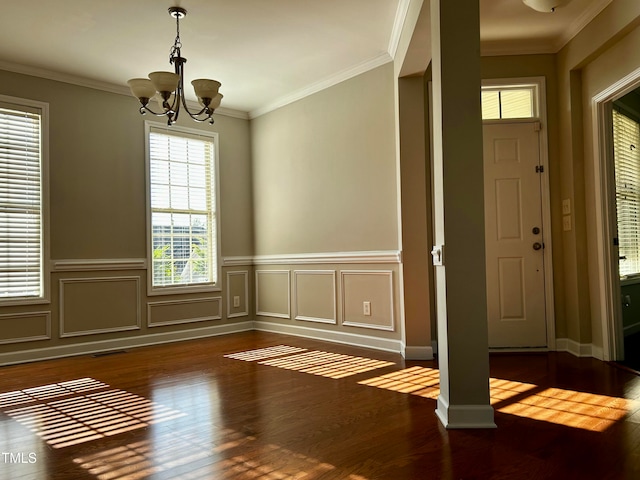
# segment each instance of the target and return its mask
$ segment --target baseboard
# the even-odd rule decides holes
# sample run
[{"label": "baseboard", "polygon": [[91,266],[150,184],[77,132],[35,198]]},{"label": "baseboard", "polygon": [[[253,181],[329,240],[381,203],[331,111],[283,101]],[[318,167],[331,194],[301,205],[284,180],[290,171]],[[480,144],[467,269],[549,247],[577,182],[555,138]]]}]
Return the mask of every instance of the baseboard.
[{"label": "baseboard", "polygon": [[253,324],[255,330],[273,333],[278,333],[343,344],[368,348],[396,353],[402,353],[402,344],[400,340],[387,339],[343,332],[318,329],[293,325],[289,325],[262,321],[255,321]]},{"label": "baseboard", "polygon": [[403,349],[402,354],[405,359],[410,360],[434,360],[434,352],[432,346],[409,346],[403,345]]},{"label": "baseboard", "polygon": [[558,338],[556,341],[556,351],[570,353],[578,357],[592,357],[600,360],[604,360],[603,347],[594,346],[593,344],[582,344],[567,338]]},{"label": "baseboard", "polygon": [[163,333],[157,333],[146,335],[109,340],[80,343],[37,349],[25,350],[0,354],[0,366],[31,362],[72,356],[106,352],[138,347],[155,345],[180,341],[199,339],[209,337],[253,330],[253,322],[245,321],[194,329]]},{"label": "baseboard", "polygon": [[492,429],[497,427],[494,421],[494,408],[490,405],[450,405],[444,397],[440,395],[437,400],[437,408],[435,413],[445,428],[450,429]]}]

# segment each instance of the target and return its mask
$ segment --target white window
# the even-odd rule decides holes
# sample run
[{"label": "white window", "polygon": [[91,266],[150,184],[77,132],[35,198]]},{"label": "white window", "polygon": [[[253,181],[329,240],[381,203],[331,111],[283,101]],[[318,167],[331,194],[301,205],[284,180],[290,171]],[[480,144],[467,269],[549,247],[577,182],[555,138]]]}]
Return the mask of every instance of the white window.
[{"label": "white window", "polygon": [[482,113],[483,120],[513,119],[534,118],[538,116],[536,109],[536,86],[521,85],[521,86],[483,87],[481,95]]},{"label": "white window", "polygon": [[615,170],[617,222],[619,247],[619,273],[621,277],[632,275],[640,273],[640,126],[637,121],[614,109],[613,117],[614,152]]},{"label": "white window", "polygon": [[46,238],[46,218],[45,205],[47,180],[46,175],[46,122],[47,104],[0,96],[0,303],[36,303],[47,299],[47,285],[45,268]]},{"label": "white window", "polygon": [[219,270],[217,196],[217,134],[176,127],[158,127],[147,124],[148,151],[150,266],[150,293],[168,293],[175,291],[209,290],[218,286]]}]

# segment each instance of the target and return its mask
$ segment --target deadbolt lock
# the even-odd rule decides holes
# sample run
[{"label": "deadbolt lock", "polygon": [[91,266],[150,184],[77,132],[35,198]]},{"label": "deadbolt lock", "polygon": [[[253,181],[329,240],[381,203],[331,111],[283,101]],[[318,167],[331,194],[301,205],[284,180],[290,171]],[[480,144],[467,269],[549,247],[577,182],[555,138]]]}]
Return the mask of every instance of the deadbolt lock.
[{"label": "deadbolt lock", "polygon": [[536,235],[540,233],[540,228],[538,227],[533,227],[532,232],[532,233]]}]

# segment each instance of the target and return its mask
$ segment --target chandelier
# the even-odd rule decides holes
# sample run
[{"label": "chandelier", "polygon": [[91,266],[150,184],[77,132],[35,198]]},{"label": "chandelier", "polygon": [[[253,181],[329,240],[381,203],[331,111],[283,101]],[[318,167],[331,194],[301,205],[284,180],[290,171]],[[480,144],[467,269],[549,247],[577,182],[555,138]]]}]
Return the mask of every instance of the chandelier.
[{"label": "chandelier", "polygon": [[[213,114],[220,104],[223,96],[218,91],[221,83],[217,81],[208,79],[196,79],[191,82],[199,103],[202,107],[200,111],[194,113],[188,109],[184,93],[184,65],[188,59],[181,56],[180,19],[186,16],[187,10],[180,7],[171,7],[167,10],[171,16],[176,19],[176,38],[170,52],[169,61],[174,67],[174,72],[159,71],[150,73],[148,78],[137,78],[131,79],[127,82],[133,95],[141,102],[140,113],[144,114],[148,112],[157,116],[166,116],[168,125],[173,125],[177,120],[182,107],[194,121],[214,123]],[[156,98],[163,111],[158,114],[149,107],[149,103],[152,98]]]}]

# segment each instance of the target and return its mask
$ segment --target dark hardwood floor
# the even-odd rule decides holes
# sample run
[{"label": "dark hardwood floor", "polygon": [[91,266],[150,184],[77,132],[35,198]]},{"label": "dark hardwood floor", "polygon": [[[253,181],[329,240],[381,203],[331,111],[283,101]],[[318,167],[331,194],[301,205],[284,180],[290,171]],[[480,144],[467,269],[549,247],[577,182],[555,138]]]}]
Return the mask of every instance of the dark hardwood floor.
[{"label": "dark hardwood floor", "polygon": [[640,333],[634,333],[636,334],[629,335],[624,338],[624,353],[625,359],[619,363],[635,371],[640,373]]},{"label": "dark hardwood floor", "polygon": [[103,480],[160,479],[306,479],[372,480],[377,479],[640,479],[640,377],[607,363],[563,353],[520,355],[503,354],[491,356],[491,392],[498,428],[490,430],[445,430],[434,415],[438,379],[437,362],[404,362],[400,355],[273,334],[252,332],[140,349],[106,356],[84,356],[0,368],[0,479],[99,479]]}]

